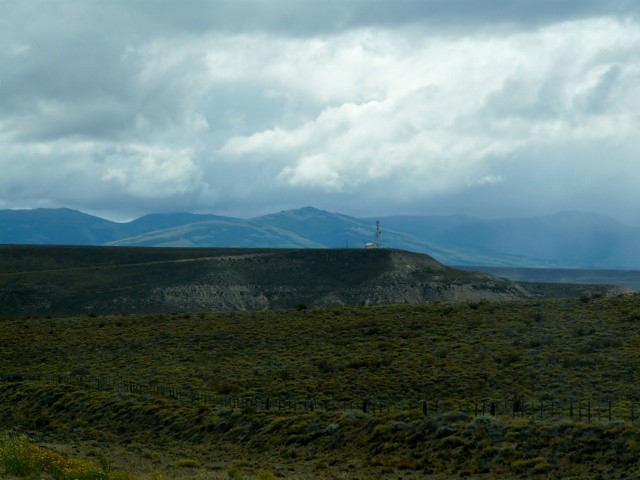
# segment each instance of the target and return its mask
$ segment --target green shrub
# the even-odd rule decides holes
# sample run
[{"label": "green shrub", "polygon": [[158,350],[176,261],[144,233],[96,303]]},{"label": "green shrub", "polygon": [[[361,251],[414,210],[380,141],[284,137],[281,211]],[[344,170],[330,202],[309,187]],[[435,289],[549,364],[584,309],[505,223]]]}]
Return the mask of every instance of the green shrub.
[{"label": "green shrub", "polygon": [[465,442],[458,436],[454,435],[450,435],[440,440],[440,446],[443,448],[456,448],[460,446],[464,445]]},{"label": "green shrub", "polygon": [[110,464],[103,455],[98,455],[98,461],[65,457],[53,451],[32,444],[27,435],[11,433],[2,433],[0,437],[0,472],[4,475],[11,475],[26,478],[31,478],[46,473],[50,475],[56,480],[132,480],[132,477],[124,472],[115,472],[111,470]]},{"label": "green shrub", "polygon": [[176,461],[176,466],[180,468],[199,468],[200,466],[199,462],[196,461],[191,459],[180,459]]},{"label": "green shrub", "polygon": [[8,475],[13,475],[21,477],[26,477],[36,475],[44,470],[45,459],[38,456],[32,447],[30,440],[26,435],[10,433],[3,433],[0,437],[0,468],[3,474]]},{"label": "green shrub", "polygon": [[514,461],[511,465],[514,471],[522,473],[527,472],[534,474],[542,474],[548,472],[550,468],[550,465],[547,460],[543,457],[537,457],[529,459],[519,460]]},{"label": "green shrub", "polygon": [[279,480],[279,477],[272,473],[268,471],[264,470],[257,472],[256,476],[256,480]]}]

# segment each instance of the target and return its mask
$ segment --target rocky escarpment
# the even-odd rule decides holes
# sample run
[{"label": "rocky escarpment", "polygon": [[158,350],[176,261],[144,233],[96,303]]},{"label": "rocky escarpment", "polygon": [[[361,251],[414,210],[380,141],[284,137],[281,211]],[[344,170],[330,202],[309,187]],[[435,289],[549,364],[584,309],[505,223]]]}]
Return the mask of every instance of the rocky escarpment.
[{"label": "rocky escarpment", "polygon": [[297,306],[366,305],[417,303],[450,300],[510,300],[532,296],[529,292],[517,284],[487,275],[460,271],[445,267],[426,255],[383,249],[377,250],[305,250],[210,260],[210,271],[197,283],[156,288],[152,293],[155,303],[181,308],[197,305],[204,309],[217,310],[273,308],[293,308]]},{"label": "rocky escarpment", "polygon": [[1,247],[3,257],[12,264],[0,274],[0,316],[23,315],[173,311],[242,310],[307,306],[399,304],[444,301],[513,300],[539,295],[530,287],[486,274],[462,271],[446,267],[427,255],[388,249],[305,249],[301,250],[265,249],[190,249],[99,247]]}]

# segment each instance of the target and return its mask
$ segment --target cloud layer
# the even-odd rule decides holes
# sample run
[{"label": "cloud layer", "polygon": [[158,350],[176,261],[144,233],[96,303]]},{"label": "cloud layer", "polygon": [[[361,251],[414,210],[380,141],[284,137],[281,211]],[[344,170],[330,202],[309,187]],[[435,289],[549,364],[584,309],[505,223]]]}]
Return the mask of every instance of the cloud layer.
[{"label": "cloud layer", "polygon": [[144,2],[34,2],[3,2],[0,23],[0,164],[0,208],[67,206],[123,219],[153,211],[189,210],[248,216],[309,204],[356,215],[436,213],[462,213],[486,216],[532,215],[577,209],[593,211],[640,223],[633,206],[640,200],[634,181],[640,177],[640,113],[640,6],[632,1],[511,1],[497,0],[447,2],[436,0],[325,2],[288,1]]}]

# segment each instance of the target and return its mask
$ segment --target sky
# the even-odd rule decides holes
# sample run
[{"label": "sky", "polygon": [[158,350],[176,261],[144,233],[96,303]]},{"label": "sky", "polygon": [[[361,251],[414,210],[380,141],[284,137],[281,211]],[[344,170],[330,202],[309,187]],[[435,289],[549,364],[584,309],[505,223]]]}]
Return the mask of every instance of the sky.
[{"label": "sky", "polygon": [[486,218],[536,216],[571,210],[590,211],[640,226],[640,76],[640,3],[636,0],[117,0],[0,0],[0,209],[69,207],[115,220],[128,220],[148,213],[185,211],[247,217],[307,206],[356,216],[465,214]]}]

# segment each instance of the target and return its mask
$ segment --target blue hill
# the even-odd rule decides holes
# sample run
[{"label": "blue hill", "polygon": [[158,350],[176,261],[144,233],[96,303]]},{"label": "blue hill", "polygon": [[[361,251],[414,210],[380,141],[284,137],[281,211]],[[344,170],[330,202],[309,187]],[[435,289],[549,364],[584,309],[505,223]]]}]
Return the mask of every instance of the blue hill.
[{"label": "blue hill", "polygon": [[610,218],[589,213],[565,212],[543,217],[488,220],[463,216],[395,216],[365,219],[306,207],[248,219],[189,213],[159,213],[147,215],[127,223],[118,223],[69,209],[0,210],[0,244],[40,244],[202,247],[285,248],[360,248],[374,239],[376,219],[382,223],[382,246],[429,254],[444,264],[453,265],[630,269],[640,268],[640,230],[620,223]]}]

